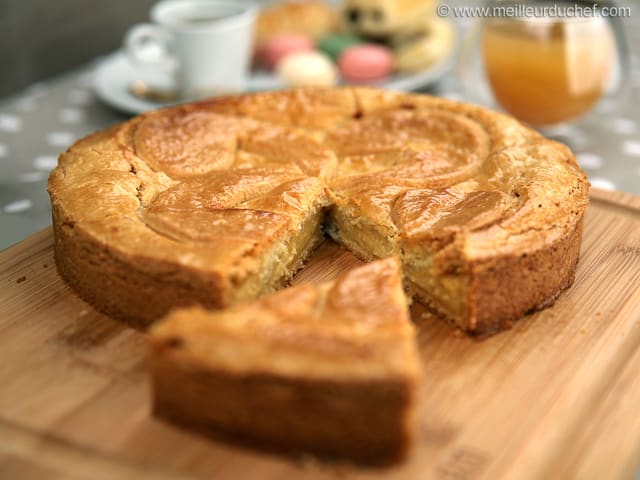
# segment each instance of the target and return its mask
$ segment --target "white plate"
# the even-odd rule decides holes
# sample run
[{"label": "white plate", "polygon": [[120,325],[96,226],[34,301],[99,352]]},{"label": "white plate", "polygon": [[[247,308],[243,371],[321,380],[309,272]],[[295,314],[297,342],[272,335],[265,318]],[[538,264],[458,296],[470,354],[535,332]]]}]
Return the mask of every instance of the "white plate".
[{"label": "white plate", "polygon": [[[160,89],[171,89],[171,80],[165,72],[142,71],[133,67],[122,50],[118,51],[106,57],[98,64],[94,71],[93,83],[96,94],[106,104],[118,110],[132,114],[136,114],[171,105],[167,103],[149,101],[132,94],[129,90],[131,83],[137,80]],[[406,91],[415,90],[429,85],[440,79],[452,67],[453,61],[451,56],[425,70],[415,74],[396,75],[377,85],[388,89]],[[275,75],[267,73],[254,73],[249,80],[248,91],[259,91],[280,89],[286,87]]]}]

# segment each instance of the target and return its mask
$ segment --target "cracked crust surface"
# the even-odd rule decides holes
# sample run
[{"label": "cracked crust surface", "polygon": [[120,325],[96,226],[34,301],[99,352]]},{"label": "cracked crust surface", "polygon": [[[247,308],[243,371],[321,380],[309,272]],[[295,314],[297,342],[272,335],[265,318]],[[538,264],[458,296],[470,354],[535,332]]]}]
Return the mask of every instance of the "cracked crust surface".
[{"label": "cracked crust surface", "polygon": [[474,333],[492,332],[556,297],[571,281],[578,257],[583,215],[588,201],[588,182],[567,147],[546,139],[511,118],[477,107],[437,98],[362,88],[334,89],[306,89],[229,97],[150,113],[76,143],[60,160],[49,181],[59,271],[83,296],[103,310],[138,325],[151,322],[176,305],[200,303],[216,309],[266,293],[284,283],[322,237],[320,229],[323,223],[332,237],[367,259],[399,254],[409,280],[422,301],[466,331]]}]

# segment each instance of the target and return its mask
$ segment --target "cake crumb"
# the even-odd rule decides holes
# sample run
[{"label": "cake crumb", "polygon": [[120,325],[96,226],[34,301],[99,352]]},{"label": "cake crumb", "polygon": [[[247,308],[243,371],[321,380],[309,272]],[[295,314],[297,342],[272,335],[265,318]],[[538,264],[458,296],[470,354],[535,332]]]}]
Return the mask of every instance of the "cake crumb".
[{"label": "cake crumb", "polygon": [[27,277],[25,276],[21,276],[16,279],[16,284],[19,284],[24,282],[25,280],[26,282]]}]

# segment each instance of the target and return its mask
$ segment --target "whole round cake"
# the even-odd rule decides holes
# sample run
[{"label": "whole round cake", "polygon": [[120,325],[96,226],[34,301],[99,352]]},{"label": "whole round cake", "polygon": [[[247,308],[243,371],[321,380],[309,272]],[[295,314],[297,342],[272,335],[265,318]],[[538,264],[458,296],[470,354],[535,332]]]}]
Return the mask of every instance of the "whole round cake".
[{"label": "whole round cake", "polygon": [[368,88],[338,88],[330,89],[302,89],[227,97],[151,112],[81,140],[63,154],[49,181],[58,271],[81,296],[103,312],[143,327],[175,307],[197,304],[210,308],[220,308],[256,298],[285,286],[326,234],[365,260],[399,256],[410,291],[435,312],[469,333],[488,333],[504,328],[527,312],[550,305],[572,281],[579,254],[584,212],[588,202],[588,183],[569,148],[545,138],[511,118],[479,107],[428,96],[397,93]]}]

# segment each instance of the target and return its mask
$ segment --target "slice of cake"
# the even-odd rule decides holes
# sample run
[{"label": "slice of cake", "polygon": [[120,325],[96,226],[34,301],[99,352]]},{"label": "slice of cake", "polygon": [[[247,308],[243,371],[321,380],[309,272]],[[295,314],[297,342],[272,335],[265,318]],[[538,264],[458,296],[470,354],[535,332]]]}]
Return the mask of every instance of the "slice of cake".
[{"label": "slice of cake", "polygon": [[278,451],[312,454],[370,464],[388,464],[406,457],[413,439],[421,368],[415,341],[415,331],[409,317],[399,260],[394,257],[366,265],[348,272],[336,280],[318,285],[305,284],[284,290],[251,303],[216,312],[195,307],[176,310],[153,327],[150,333],[154,412],[161,417],[208,434],[219,435]]}]

